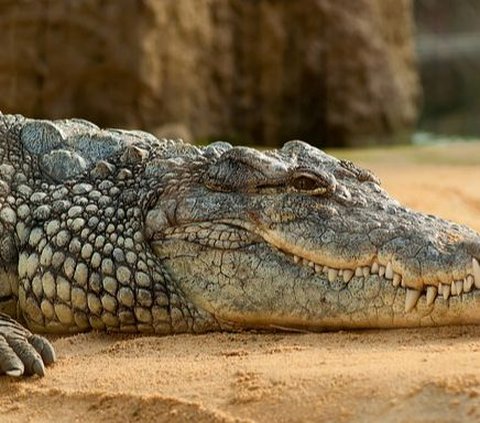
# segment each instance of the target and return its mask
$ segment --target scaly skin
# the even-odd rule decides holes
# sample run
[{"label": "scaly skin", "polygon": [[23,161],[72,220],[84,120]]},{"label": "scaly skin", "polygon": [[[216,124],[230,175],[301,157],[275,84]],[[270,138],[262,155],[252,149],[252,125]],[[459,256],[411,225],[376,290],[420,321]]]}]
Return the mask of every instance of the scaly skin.
[{"label": "scaly skin", "polygon": [[374,175],[347,162],[336,159],[300,141],[288,142],[282,149],[263,152],[219,142],[202,149],[179,142],[159,140],[141,131],[102,130],[83,120],[43,121],[0,114],[0,313],[0,362],[0,375],[44,374],[44,366],[56,360],[53,349],[46,339],[30,332],[71,333],[94,330],[164,334],[249,328],[307,330],[459,324],[480,322],[480,281],[480,235],[465,227],[405,209],[383,191]]}]

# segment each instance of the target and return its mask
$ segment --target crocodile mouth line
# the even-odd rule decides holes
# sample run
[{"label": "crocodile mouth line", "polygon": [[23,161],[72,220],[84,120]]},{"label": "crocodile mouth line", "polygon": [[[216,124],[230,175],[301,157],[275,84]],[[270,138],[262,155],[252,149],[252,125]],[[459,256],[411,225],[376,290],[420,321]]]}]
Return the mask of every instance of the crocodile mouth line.
[{"label": "crocodile mouth line", "polygon": [[238,249],[256,242],[262,241],[291,260],[295,266],[301,266],[311,269],[316,275],[324,275],[331,284],[337,281],[343,282],[346,286],[354,277],[361,278],[366,278],[372,275],[376,275],[391,283],[394,288],[402,288],[406,290],[405,307],[406,312],[413,310],[422,295],[426,295],[426,306],[432,306],[438,297],[442,297],[446,301],[451,297],[470,293],[474,290],[480,290],[480,264],[476,258],[472,258],[472,272],[465,272],[464,279],[452,280],[449,284],[440,282],[436,285],[424,284],[418,289],[408,285],[401,274],[394,271],[392,262],[383,263],[374,257],[369,263],[351,267],[334,267],[326,265],[316,258],[312,260],[314,253],[309,254],[300,247],[290,245],[272,231],[259,229],[255,226],[242,221],[203,222],[186,225],[168,227],[162,233],[155,236],[153,240],[181,240],[195,243],[213,248],[228,250]]},{"label": "crocodile mouth line", "polygon": [[408,312],[414,308],[422,295],[426,295],[426,306],[433,306],[437,297],[442,297],[446,302],[450,297],[459,296],[470,293],[474,290],[480,290],[480,266],[477,259],[472,258],[472,264],[474,275],[468,273],[462,280],[452,280],[451,284],[446,284],[439,282],[439,285],[424,285],[419,289],[408,287],[400,274],[393,272],[390,260],[386,266],[374,260],[370,266],[358,266],[354,268],[335,268],[320,264],[297,255],[292,254],[284,250],[279,250],[284,254],[290,257],[295,265],[302,265],[309,268],[317,274],[324,274],[330,283],[340,280],[346,285],[355,277],[366,278],[372,275],[377,275],[385,280],[389,280],[394,288],[402,288],[406,290],[405,311]]}]

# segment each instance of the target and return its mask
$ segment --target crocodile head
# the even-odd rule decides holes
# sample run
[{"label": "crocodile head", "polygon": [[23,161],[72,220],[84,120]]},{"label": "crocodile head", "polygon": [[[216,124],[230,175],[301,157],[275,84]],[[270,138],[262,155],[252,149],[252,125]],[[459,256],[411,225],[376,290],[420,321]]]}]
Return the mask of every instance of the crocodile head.
[{"label": "crocodile head", "polygon": [[168,158],[152,162],[147,170],[152,176],[160,171],[164,176],[159,186],[155,203],[146,216],[146,234],[177,285],[196,306],[211,313],[218,321],[240,326],[314,329],[360,327],[385,327],[469,323],[480,322],[480,268],[477,260],[480,256],[480,236],[466,227],[412,211],[402,206],[382,189],[378,180],[373,174],[346,161],[339,160],[303,142],[294,141],[286,143],[282,149],[262,152],[244,147],[232,147],[224,143],[216,143],[204,149],[187,149],[183,157]]}]

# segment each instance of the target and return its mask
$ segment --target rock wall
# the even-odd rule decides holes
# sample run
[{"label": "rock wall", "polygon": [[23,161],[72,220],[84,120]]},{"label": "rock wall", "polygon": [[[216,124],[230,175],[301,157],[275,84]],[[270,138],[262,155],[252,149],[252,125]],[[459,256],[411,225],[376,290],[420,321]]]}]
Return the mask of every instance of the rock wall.
[{"label": "rock wall", "polygon": [[0,30],[3,46],[0,51],[0,111],[21,113],[34,117],[57,117],[80,116],[104,126],[123,126],[141,128],[161,134],[175,128],[199,141],[217,138],[276,145],[292,138],[302,138],[322,146],[337,146],[394,140],[397,135],[409,130],[414,122],[419,91],[411,37],[411,0],[298,0],[294,1],[248,0],[3,0],[0,5]]}]

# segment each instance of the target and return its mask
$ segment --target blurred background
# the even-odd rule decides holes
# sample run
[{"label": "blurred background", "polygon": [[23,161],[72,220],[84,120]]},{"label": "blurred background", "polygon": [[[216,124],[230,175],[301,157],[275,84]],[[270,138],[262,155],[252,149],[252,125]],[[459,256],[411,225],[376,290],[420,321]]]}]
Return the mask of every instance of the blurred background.
[{"label": "blurred background", "polygon": [[0,110],[4,113],[18,113],[37,118],[82,117],[106,127],[141,128],[162,137],[179,137],[198,144],[221,138],[235,143],[277,146],[290,139],[302,139],[321,147],[349,147],[433,141],[438,137],[478,137],[480,133],[478,114],[480,107],[480,2],[472,0],[165,0],[0,0]]},{"label": "blurred background", "polygon": [[419,111],[418,129],[436,134],[479,138],[480,132],[480,2],[473,0],[416,0],[414,6],[416,29],[414,33],[421,84],[424,93],[422,106]]}]

